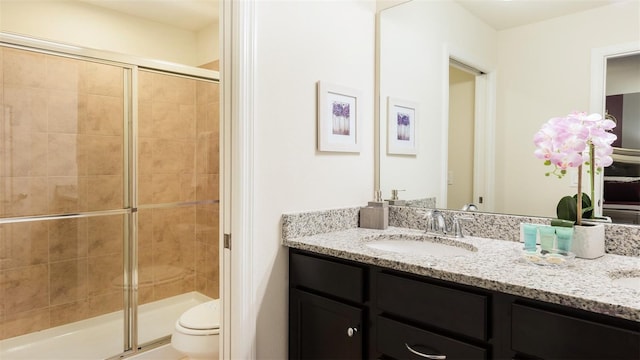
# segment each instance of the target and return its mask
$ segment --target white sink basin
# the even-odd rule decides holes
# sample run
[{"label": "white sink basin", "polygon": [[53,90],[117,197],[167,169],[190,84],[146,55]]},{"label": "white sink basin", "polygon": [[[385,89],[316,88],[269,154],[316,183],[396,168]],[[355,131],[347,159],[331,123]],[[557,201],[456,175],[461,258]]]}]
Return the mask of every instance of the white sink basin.
[{"label": "white sink basin", "polygon": [[610,273],[609,275],[612,279],[612,284],[623,287],[634,289],[640,291],[640,270],[631,270],[627,271],[619,271]]},{"label": "white sink basin", "polygon": [[477,248],[469,244],[450,239],[436,238],[432,236],[424,235],[415,235],[396,234],[392,235],[381,235],[369,237],[364,240],[366,246],[374,249],[391,252],[433,256],[459,256],[470,255],[477,251]]}]

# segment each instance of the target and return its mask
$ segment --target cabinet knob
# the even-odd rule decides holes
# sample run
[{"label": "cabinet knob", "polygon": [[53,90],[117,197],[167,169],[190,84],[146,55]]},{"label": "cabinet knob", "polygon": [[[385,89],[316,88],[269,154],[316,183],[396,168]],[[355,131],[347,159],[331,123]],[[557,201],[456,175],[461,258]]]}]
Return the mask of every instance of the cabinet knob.
[{"label": "cabinet knob", "polygon": [[347,335],[350,337],[352,337],[357,334],[358,330],[357,327],[349,327],[347,330]]},{"label": "cabinet knob", "polygon": [[446,359],[446,355],[436,354],[426,354],[415,350],[410,346],[406,343],[405,344],[406,348],[412,353],[421,357],[434,360],[442,360]]}]

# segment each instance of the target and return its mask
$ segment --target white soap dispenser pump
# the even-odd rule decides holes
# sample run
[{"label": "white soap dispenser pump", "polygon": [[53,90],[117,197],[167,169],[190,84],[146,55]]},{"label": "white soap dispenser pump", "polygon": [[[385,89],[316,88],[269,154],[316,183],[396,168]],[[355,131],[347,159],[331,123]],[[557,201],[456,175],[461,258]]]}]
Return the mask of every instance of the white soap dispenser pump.
[{"label": "white soap dispenser pump", "polygon": [[406,201],[404,200],[400,200],[398,194],[401,191],[406,191],[404,190],[400,190],[395,189],[391,190],[391,199],[388,200],[389,204],[389,205],[402,206],[406,205]]}]

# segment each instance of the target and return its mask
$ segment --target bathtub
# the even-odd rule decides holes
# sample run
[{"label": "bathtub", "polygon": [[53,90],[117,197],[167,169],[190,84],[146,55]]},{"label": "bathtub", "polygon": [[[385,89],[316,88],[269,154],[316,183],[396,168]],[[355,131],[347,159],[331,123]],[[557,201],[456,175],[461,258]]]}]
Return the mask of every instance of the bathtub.
[{"label": "bathtub", "polygon": [[[123,312],[120,311],[88,319],[0,341],[0,360],[33,360],[37,359],[56,360],[68,360],[72,359],[85,360],[102,360],[121,354],[123,350]],[[139,325],[139,336],[138,343],[142,344],[171,334],[174,328],[175,322],[182,313],[188,309],[201,303],[211,300],[210,298],[197,292],[190,292],[140,306],[138,311]]]}]

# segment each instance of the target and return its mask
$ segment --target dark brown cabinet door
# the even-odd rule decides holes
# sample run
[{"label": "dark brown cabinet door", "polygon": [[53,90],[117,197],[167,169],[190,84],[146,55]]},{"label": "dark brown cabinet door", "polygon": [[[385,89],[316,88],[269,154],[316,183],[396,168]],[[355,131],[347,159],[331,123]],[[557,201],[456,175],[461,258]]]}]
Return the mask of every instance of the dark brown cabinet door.
[{"label": "dark brown cabinet door", "polygon": [[609,360],[620,359],[636,360],[640,358],[640,325],[634,330],[620,328],[567,315],[520,304],[512,304],[512,349],[522,354],[526,354],[545,359],[568,359],[585,360],[589,359],[598,360],[605,359]]},{"label": "dark brown cabinet door", "polygon": [[290,289],[290,345],[289,358],[294,359],[363,359],[363,337],[362,328],[364,311],[360,308],[356,307],[296,289]]}]

